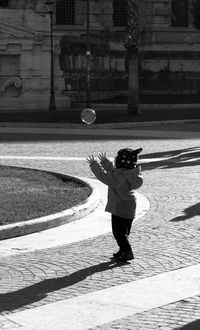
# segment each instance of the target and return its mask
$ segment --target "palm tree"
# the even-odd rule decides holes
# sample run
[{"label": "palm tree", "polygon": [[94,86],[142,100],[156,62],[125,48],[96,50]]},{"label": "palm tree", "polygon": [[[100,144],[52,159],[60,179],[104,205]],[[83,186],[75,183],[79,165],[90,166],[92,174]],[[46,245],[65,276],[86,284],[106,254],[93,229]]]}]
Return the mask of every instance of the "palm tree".
[{"label": "palm tree", "polygon": [[128,32],[128,41],[124,44],[127,50],[128,68],[128,98],[127,111],[132,114],[139,115],[141,114],[139,100],[139,56],[138,52],[139,42],[139,13],[138,8],[139,4],[139,0],[127,0],[127,10]]}]

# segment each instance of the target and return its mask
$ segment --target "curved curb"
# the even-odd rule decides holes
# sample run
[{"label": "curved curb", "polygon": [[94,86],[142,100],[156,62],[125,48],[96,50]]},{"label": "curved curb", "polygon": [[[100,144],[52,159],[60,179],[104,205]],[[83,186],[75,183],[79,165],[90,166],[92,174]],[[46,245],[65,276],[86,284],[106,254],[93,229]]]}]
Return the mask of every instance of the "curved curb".
[{"label": "curved curb", "polygon": [[135,190],[136,201],[137,199],[136,215],[134,221],[134,222],[139,220],[143,218],[149,211],[151,206],[150,201],[146,196],[136,191]]},{"label": "curved curb", "polygon": [[38,218],[31,220],[16,223],[7,225],[0,226],[0,240],[8,239],[37,232],[59,226],[73,221],[78,220],[84,217],[93,211],[98,205],[100,201],[100,197],[97,188],[93,185],[91,181],[85,178],[84,179],[77,177],[72,176],[61,173],[54,172],[50,172],[75,181],[82,183],[87,186],[91,189],[91,194],[86,200],[79,204],[69,209],[56,213]]}]

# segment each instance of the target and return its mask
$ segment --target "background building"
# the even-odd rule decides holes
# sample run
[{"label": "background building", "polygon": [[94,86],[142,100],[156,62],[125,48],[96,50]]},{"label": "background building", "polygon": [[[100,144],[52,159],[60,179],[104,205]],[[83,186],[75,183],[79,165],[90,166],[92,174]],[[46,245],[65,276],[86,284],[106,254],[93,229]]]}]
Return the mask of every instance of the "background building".
[{"label": "background building", "polygon": [[[200,83],[200,46],[200,33],[193,27],[192,0],[145,0],[140,2],[139,14],[140,22],[140,58],[139,62],[140,74],[140,95],[160,95],[167,94],[174,95],[199,95]],[[48,108],[50,83],[50,20],[44,0],[0,0],[0,105],[2,109],[13,109]],[[127,93],[127,68],[126,51],[124,44],[127,38],[127,0],[90,0],[90,30],[92,55],[91,62],[91,81],[92,99],[104,98]],[[54,55],[55,89],[57,108],[66,109],[70,106],[70,100],[74,101],[85,99],[86,82],[86,23],[87,13],[86,0],[57,0],[53,19],[54,27]]]}]

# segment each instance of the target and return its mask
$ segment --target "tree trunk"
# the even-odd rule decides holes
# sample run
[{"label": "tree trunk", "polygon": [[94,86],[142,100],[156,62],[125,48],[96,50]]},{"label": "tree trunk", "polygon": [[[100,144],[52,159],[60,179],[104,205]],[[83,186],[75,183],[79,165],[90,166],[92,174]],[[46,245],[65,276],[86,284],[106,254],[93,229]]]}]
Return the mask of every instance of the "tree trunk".
[{"label": "tree trunk", "polygon": [[139,80],[138,75],[139,77],[138,68],[138,58],[137,54],[132,53],[129,57],[129,62],[128,81],[128,100],[127,109],[128,113],[132,114],[139,115],[141,114],[140,110],[139,97]]},{"label": "tree trunk", "polygon": [[137,115],[141,115],[139,100],[139,67],[138,63],[139,59],[138,51],[139,43],[139,21],[138,4],[139,4],[138,0],[127,0],[128,20],[128,40],[125,46],[127,48],[128,58],[128,100],[127,109],[128,113]]}]

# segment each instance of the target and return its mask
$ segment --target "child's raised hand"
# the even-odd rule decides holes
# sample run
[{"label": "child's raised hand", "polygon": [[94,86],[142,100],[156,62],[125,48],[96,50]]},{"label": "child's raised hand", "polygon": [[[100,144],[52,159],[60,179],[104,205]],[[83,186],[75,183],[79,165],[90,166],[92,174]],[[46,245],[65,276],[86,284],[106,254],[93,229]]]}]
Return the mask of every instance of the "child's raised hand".
[{"label": "child's raised hand", "polygon": [[90,164],[91,164],[96,161],[93,155],[88,155],[90,156],[86,157],[87,162]]},{"label": "child's raised hand", "polygon": [[100,161],[101,162],[106,159],[106,153],[100,153],[98,156],[98,157]]}]

